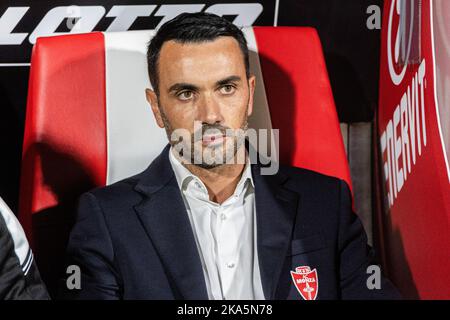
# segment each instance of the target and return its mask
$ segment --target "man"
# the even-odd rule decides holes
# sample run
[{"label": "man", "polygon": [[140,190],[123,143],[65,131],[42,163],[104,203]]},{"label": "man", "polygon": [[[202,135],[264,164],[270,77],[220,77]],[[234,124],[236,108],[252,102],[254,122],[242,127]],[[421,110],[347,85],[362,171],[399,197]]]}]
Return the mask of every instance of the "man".
[{"label": "man", "polygon": [[280,167],[276,175],[261,175],[261,165],[250,163],[244,139],[247,128],[247,118],[252,114],[255,77],[249,73],[248,49],[242,32],[227,20],[208,13],[180,14],[162,26],[151,41],[148,48],[148,69],[153,89],[147,89],[146,94],[158,125],[166,130],[170,143],[143,173],[106,187],[94,190],[81,197],[76,225],[71,234],[68,249],[69,263],[81,267],[81,289],[69,291],[71,297],[85,299],[329,299],[354,298],[395,298],[398,294],[387,280],[381,278],[381,289],[368,290],[366,269],[371,263],[372,255],[362,225],[351,209],[351,197],[347,186],[340,180],[298,168]]},{"label": "man", "polygon": [[33,300],[50,299],[45,286],[42,282],[31,252],[29,245],[22,228],[15,216],[8,207],[4,201],[0,197],[0,300]]}]

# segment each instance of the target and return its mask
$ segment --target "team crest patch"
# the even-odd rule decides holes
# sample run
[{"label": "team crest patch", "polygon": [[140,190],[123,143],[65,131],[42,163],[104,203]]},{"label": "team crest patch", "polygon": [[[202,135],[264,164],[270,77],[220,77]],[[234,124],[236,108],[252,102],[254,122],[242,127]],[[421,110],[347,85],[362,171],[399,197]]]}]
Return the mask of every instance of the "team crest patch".
[{"label": "team crest patch", "polygon": [[318,288],[318,275],[316,269],[311,270],[310,266],[300,266],[295,269],[296,270],[291,272],[292,279],[298,291],[304,300],[314,300],[317,298]]}]

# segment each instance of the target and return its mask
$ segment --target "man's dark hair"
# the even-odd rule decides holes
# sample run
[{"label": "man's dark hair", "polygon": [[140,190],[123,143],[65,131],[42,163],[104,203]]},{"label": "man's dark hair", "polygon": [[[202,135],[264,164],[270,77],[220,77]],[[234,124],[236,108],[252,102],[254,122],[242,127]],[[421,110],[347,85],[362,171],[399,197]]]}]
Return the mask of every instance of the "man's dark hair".
[{"label": "man's dark hair", "polygon": [[172,40],[181,43],[198,43],[212,41],[221,36],[231,36],[237,41],[243,54],[247,77],[249,77],[249,54],[246,40],[241,30],[236,26],[224,18],[211,13],[199,12],[197,13],[183,13],[162,25],[157,31],[155,35],[149,43],[147,51],[148,72],[154,91],[159,95],[158,61],[160,52],[164,42]]}]

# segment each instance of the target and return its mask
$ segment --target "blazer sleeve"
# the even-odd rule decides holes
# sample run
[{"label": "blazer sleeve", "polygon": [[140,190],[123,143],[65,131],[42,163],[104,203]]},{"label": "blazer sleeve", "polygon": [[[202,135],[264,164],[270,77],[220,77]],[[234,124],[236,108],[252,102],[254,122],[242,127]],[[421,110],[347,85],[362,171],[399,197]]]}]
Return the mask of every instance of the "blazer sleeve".
[{"label": "blazer sleeve", "polygon": [[341,297],[343,299],[401,299],[400,294],[391,282],[381,274],[379,288],[369,289],[367,282],[372,273],[367,273],[367,268],[371,265],[376,265],[374,257],[374,252],[367,242],[367,237],[362,224],[357,215],[352,211],[352,199],[350,191],[346,183],[340,180],[340,208],[338,242]]},{"label": "blazer sleeve", "polygon": [[111,300],[120,299],[120,284],[118,273],[115,269],[114,264],[114,251],[108,228],[105,219],[104,214],[96,197],[91,193],[85,193],[80,198],[78,208],[76,221],[70,235],[67,250],[67,267],[71,266],[78,266],[81,273],[80,289],[76,288],[69,289],[67,282],[71,281],[70,274],[62,281],[60,290],[61,298],[68,299],[77,299],[88,300],[92,299]]}]

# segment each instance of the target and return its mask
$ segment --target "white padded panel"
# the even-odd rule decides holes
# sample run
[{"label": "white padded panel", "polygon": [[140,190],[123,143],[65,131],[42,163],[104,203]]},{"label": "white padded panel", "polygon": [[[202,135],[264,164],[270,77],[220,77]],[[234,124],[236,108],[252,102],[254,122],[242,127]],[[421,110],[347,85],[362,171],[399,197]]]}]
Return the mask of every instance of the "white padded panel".
[{"label": "white padded panel", "polygon": [[[246,38],[249,51],[250,73],[256,76],[256,82],[253,112],[249,119],[249,128],[260,129],[272,129],[270,114],[266,95],[265,88],[258,52],[256,39],[252,28],[244,28],[243,31]],[[270,147],[271,145],[268,139],[268,151],[271,152]],[[256,146],[253,147],[257,149]]]},{"label": "white padded panel", "polygon": [[154,31],[130,31],[122,32],[104,33],[105,39],[106,69],[106,96],[108,161],[107,170],[107,185],[143,171],[160,152],[167,143],[167,138],[164,130],[158,127],[145,96],[145,88],[151,88],[147,74],[146,49],[148,42]]}]

